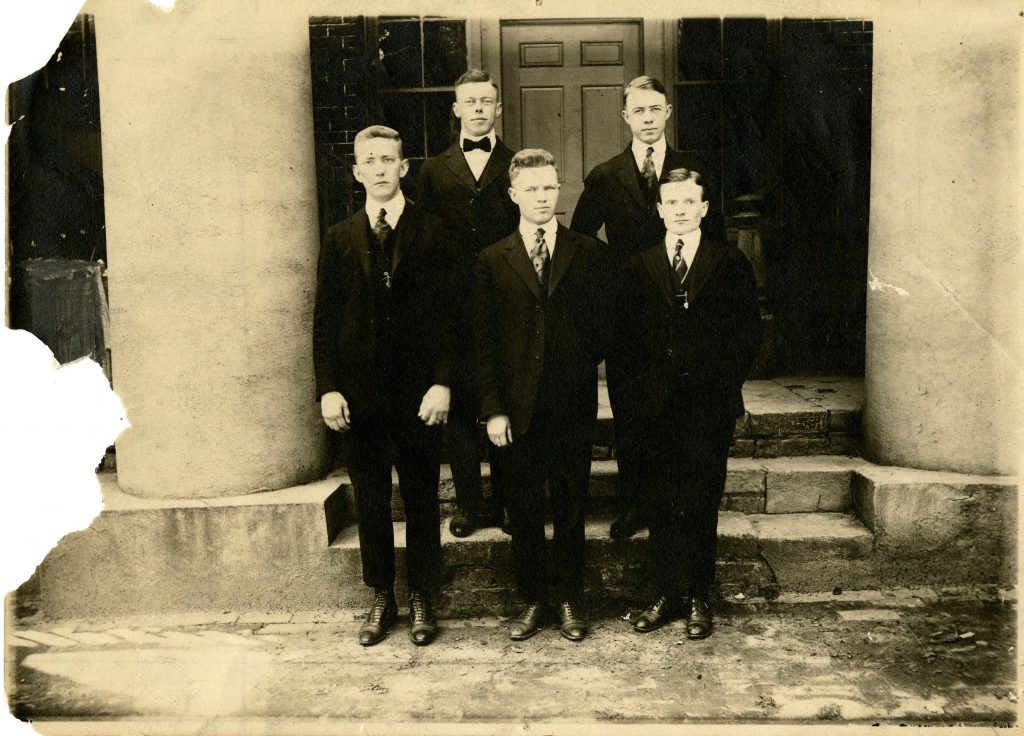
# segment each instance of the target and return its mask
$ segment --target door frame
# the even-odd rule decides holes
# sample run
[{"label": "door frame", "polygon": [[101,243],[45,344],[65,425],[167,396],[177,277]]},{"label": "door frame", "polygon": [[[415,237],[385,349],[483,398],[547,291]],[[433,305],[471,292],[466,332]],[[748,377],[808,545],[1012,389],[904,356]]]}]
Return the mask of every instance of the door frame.
[{"label": "door frame", "polygon": [[[502,58],[501,31],[502,25],[557,24],[593,23],[602,21],[633,22],[640,24],[641,72],[660,79],[668,89],[672,89],[675,77],[675,67],[676,22],[671,19],[624,18],[477,18],[469,19],[467,25],[467,54],[470,65],[477,65],[495,76],[502,90],[505,82],[501,78]],[[666,129],[666,139],[671,143],[676,140],[675,118],[670,117]],[[495,126],[498,135],[503,135],[503,121],[499,116]]]}]

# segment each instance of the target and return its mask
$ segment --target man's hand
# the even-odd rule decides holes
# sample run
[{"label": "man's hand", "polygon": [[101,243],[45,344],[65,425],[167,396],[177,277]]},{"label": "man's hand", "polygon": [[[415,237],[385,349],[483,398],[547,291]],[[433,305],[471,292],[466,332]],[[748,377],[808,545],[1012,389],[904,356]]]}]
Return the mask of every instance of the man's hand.
[{"label": "man's hand", "polygon": [[509,418],[505,415],[494,415],[489,418],[487,422],[486,429],[490,441],[497,447],[503,447],[512,443],[512,432]]},{"label": "man's hand", "polygon": [[450,404],[450,388],[435,383],[425,394],[418,412],[418,416],[428,426],[443,424],[447,421]]},{"label": "man's hand", "polygon": [[335,391],[324,394],[321,398],[321,410],[323,418],[328,427],[335,431],[348,431],[350,424],[350,416],[348,403],[340,392]]}]

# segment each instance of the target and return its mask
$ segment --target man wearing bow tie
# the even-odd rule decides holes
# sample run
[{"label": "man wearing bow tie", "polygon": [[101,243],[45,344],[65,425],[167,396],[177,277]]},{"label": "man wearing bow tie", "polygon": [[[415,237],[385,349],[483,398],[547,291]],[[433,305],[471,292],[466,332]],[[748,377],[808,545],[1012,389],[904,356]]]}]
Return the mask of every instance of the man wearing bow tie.
[{"label": "man wearing bow tie", "polygon": [[[511,639],[522,640],[536,634],[549,603],[556,603],[562,636],[577,642],[588,634],[582,608],[584,561],[584,516],[597,397],[596,374],[606,320],[599,305],[605,297],[603,255],[599,241],[560,226],[554,216],[559,187],[554,158],[548,151],[529,148],[516,154],[511,165],[509,194],[522,213],[515,233],[481,251],[477,262],[476,307],[477,375],[482,417],[487,423],[487,435],[508,471],[512,522],[512,549],[519,590],[525,609],[510,625]],[[549,490],[554,533],[550,568],[547,561],[545,533],[545,482]]]},{"label": "man wearing bow tie", "polygon": [[[507,194],[510,184],[507,172],[514,153],[495,135],[494,127],[501,110],[497,86],[486,72],[472,68],[456,80],[453,113],[460,122],[460,133],[457,141],[443,153],[424,162],[418,181],[417,200],[423,209],[445,220],[460,252],[456,275],[457,303],[461,306],[459,336],[472,335],[473,270],[477,254],[485,247],[507,236],[514,231],[519,220],[518,210]],[[469,536],[484,519],[489,518],[509,532],[500,461],[491,455],[491,503],[485,508],[482,496],[478,423],[479,404],[475,386],[471,339],[465,338],[456,347],[452,406],[447,427],[449,456],[456,492],[457,507],[449,526],[454,536]]]},{"label": "man wearing bow tie", "polygon": [[653,631],[675,616],[687,617],[687,638],[700,639],[711,633],[712,621],[709,592],[714,579],[718,509],[724,490],[728,454],[736,419],[744,413],[741,388],[761,344],[761,324],[753,269],[739,249],[722,245],[702,233],[701,223],[709,208],[699,172],[677,168],[663,176],[657,207],[667,231],[649,247],[631,258],[625,269],[621,319],[630,327],[629,363],[638,388],[635,406],[639,419],[644,505],[649,511],[650,543],[657,599],[633,622],[639,632]]},{"label": "man wearing bow tie", "polygon": [[[641,75],[624,88],[622,116],[629,126],[633,136],[629,146],[621,153],[594,168],[586,177],[583,190],[573,215],[571,226],[573,230],[595,237],[603,225],[613,259],[621,266],[627,259],[660,238],[665,229],[656,209],[657,183],[663,173],[679,167],[700,169],[693,160],[668,146],[665,136],[666,124],[672,113],[664,85],[657,79]],[[633,377],[626,374],[622,360],[612,353],[607,359],[607,381],[615,428],[618,496],[621,514],[611,525],[610,533],[613,538],[630,537],[647,524],[640,507],[640,445],[638,439],[640,428],[635,425],[632,396]]]}]

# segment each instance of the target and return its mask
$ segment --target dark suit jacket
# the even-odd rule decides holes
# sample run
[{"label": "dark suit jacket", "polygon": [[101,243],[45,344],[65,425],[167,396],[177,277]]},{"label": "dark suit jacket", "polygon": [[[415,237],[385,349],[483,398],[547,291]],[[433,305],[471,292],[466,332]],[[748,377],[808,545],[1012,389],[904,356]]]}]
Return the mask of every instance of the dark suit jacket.
[{"label": "dark suit jacket", "polygon": [[472,340],[473,322],[472,317],[474,270],[477,255],[483,248],[504,238],[516,230],[519,220],[519,209],[507,194],[510,184],[508,170],[514,154],[499,138],[477,183],[457,142],[441,154],[424,162],[418,179],[417,200],[425,210],[441,218],[446,224],[451,239],[456,242],[458,260],[454,279],[457,297],[459,327],[458,334],[466,337],[457,343],[455,378],[460,396],[475,396],[473,373]]},{"label": "dark suit jacket", "polygon": [[[594,168],[585,179],[584,190],[579,199],[572,217],[571,229],[595,237],[604,224],[608,243],[616,256],[623,259],[661,238],[665,232],[664,225],[656,210],[648,209],[646,197],[641,188],[636,174],[637,167],[630,145],[624,151]],[[662,170],[662,175],[673,169],[683,167],[705,173],[695,159],[668,146]]]},{"label": "dark suit jacket", "polygon": [[476,347],[477,381],[482,419],[498,414],[508,415],[515,433],[522,436],[529,430],[538,396],[542,374],[557,391],[558,398],[543,409],[577,420],[584,429],[596,416],[596,365],[600,358],[600,334],[605,325],[601,307],[602,275],[605,265],[599,241],[558,226],[551,264],[547,295],[543,294],[519,231],[483,250],[478,258],[476,270]]},{"label": "dark suit jacket", "polygon": [[[340,390],[354,413],[378,410],[387,402],[418,402],[432,384],[450,385],[453,331],[453,291],[451,283],[454,254],[442,222],[408,200],[395,230],[389,321],[382,333],[371,283],[370,245],[376,248],[364,208],[328,230],[320,255],[314,317],[314,360],[317,396]],[[380,345],[381,334],[387,335],[387,345]]]},{"label": "dark suit jacket", "polygon": [[479,181],[475,180],[458,143],[454,144],[441,154],[425,161],[419,175],[417,187],[417,202],[428,212],[443,219],[462,248],[462,255],[472,264],[481,249],[507,236],[515,230],[519,221],[519,211],[508,195],[510,184],[508,170],[514,154],[499,138]]},{"label": "dark suit jacket", "polygon": [[643,421],[652,419],[662,412],[670,395],[682,388],[692,389],[698,412],[740,417],[744,411],[741,388],[760,347],[762,330],[753,269],[739,249],[721,245],[703,235],[697,253],[682,285],[689,308],[676,295],[663,238],[631,258],[627,265],[620,317],[624,322],[621,332],[628,335],[628,359],[637,392],[637,408]]}]

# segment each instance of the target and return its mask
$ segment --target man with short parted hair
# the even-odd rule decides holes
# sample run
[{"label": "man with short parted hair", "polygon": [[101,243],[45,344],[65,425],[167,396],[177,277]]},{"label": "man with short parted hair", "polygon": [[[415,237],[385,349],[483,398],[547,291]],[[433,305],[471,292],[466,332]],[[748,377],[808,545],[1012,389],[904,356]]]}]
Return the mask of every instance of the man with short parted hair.
[{"label": "man with short parted hair", "polygon": [[[521,212],[517,232],[481,251],[476,268],[476,333],[477,383],[488,436],[508,470],[512,527],[512,548],[519,591],[526,608],[511,624],[510,637],[518,641],[536,634],[549,602],[556,602],[563,636],[576,642],[588,634],[582,611],[584,559],[584,516],[597,403],[596,376],[606,318],[602,311],[604,265],[599,241],[564,228],[554,219],[559,187],[554,157],[542,149],[527,149],[515,154],[510,169],[510,196]],[[548,483],[554,530],[551,570],[546,559],[544,482]]]},{"label": "man with short parted hair", "polygon": [[[460,122],[459,139],[443,153],[424,162],[418,181],[417,200],[425,210],[443,219],[459,248],[459,261],[455,283],[461,305],[459,335],[472,335],[472,292],[474,263],[479,250],[513,233],[519,220],[518,210],[508,197],[508,169],[513,154],[496,135],[494,127],[501,110],[497,86],[487,72],[471,68],[456,80],[453,113]],[[471,338],[456,345],[453,384],[452,407],[447,428],[449,456],[456,493],[456,511],[449,524],[450,531],[457,537],[470,536],[481,521],[489,517],[508,532],[509,528],[500,463],[491,454],[491,504],[486,508],[482,498],[478,418],[478,399],[475,386]]]},{"label": "man with short parted hair", "polygon": [[[571,229],[595,237],[603,225],[613,258],[621,264],[630,256],[658,239],[665,231],[656,209],[657,183],[663,173],[679,167],[699,168],[691,158],[672,149],[665,139],[666,124],[672,113],[664,85],[658,80],[648,76],[634,78],[624,89],[622,116],[632,130],[632,140],[623,152],[597,166],[585,177],[584,188],[572,217]],[[639,507],[640,460],[639,427],[634,426],[634,413],[630,395],[631,378],[625,372],[622,360],[610,354],[606,366],[609,396],[612,408],[616,440],[617,484],[620,515],[611,525],[610,533],[613,538],[630,537],[646,525],[643,512]]]},{"label": "man with short parted hair", "polygon": [[725,485],[728,454],[736,419],[744,414],[741,388],[761,344],[761,324],[753,268],[736,247],[723,246],[702,233],[701,223],[709,208],[699,172],[676,168],[662,177],[657,208],[667,232],[629,260],[625,270],[621,318],[631,328],[627,354],[637,390],[635,400],[642,457],[644,506],[649,510],[650,544],[657,598],[633,623],[638,632],[654,631],[675,616],[687,617],[687,638],[702,639],[711,633],[710,589],[714,580],[718,511]]},{"label": "man with short parted hair", "polygon": [[328,230],[319,256],[313,337],[315,377],[324,421],[331,430],[349,432],[347,467],[356,495],[363,581],[375,591],[375,599],[358,634],[364,647],[381,642],[396,619],[394,533],[391,513],[392,463],[397,468],[406,521],[406,562],[410,595],[410,637],[417,646],[431,643],[437,630],[431,599],[441,582],[442,564],[438,494],[441,430],[449,411],[454,318],[452,279],[454,254],[442,222],[403,197],[399,181],[408,170],[399,133],[385,126],[370,126],[355,136],[353,175],[366,188],[366,206]]}]

